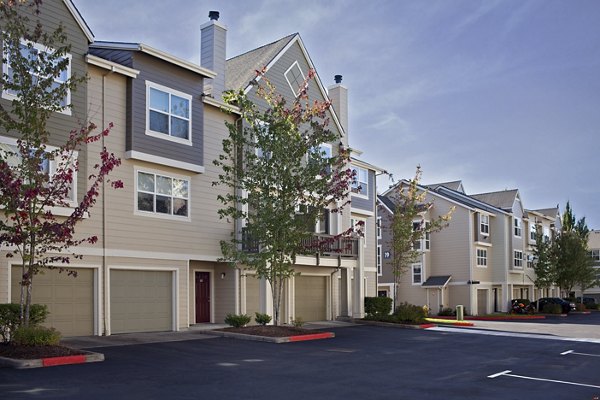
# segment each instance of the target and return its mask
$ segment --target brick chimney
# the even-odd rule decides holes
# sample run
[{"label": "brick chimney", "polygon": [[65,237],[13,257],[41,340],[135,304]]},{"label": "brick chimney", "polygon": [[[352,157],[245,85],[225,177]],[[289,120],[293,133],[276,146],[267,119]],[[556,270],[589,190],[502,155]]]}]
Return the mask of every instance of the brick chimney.
[{"label": "brick chimney", "polygon": [[333,108],[340,122],[344,131],[342,142],[348,147],[348,90],[342,83],[342,75],[334,75],[334,84],[328,87],[328,93],[329,97],[332,102]]},{"label": "brick chimney", "polygon": [[201,31],[201,66],[213,71],[218,75],[213,79],[205,79],[204,90],[205,94],[210,95],[218,100],[222,100],[222,93],[225,89],[226,36],[227,27],[218,21],[220,15],[218,11],[209,11],[209,21],[205,23],[200,27]]}]

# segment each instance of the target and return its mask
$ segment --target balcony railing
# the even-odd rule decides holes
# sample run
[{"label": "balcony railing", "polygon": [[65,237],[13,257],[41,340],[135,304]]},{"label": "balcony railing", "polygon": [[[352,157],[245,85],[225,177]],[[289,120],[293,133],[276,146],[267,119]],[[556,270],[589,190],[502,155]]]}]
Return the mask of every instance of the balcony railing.
[{"label": "balcony railing", "polygon": [[[331,235],[321,234],[313,234],[312,236],[302,241],[300,253],[306,255],[317,255],[325,257],[331,257],[358,258],[359,241],[358,238],[344,237],[336,237]],[[255,240],[243,229],[242,232],[242,250],[251,253],[259,253],[259,242]]]}]

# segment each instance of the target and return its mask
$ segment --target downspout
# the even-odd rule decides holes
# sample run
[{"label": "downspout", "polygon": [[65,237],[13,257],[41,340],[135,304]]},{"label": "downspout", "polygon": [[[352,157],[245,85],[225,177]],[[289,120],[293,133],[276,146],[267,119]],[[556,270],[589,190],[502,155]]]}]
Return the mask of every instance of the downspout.
[{"label": "downspout", "polygon": [[475,212],[471,211],[469,214],[470,219],[469,224],[470,224],[469,235],[469,247],[468,245],[469,253],[469,280],[468,284],[469,294],[469,312],[474,316],[473,303],[474,305],[473,292],[473,270],[474,254],[473,250],[474,236],[474,229],[476,219],[475,216]]},{"label": "downspout", "polygon": [[[102,258],[103,283],[102,292],[103,304],[103,335],[107,336],[109,321],[109,317],[107,311],[109,307],[108,290],[109,283],[108,281],[109,277],[107,267],[107,252],[106,250],[107,246],[106,241],[107,235],[106,212],[107,214],[106,199],[106,191],[105,178],[102,181]],[[106,102],[105,89],[106,85],[105,81],[107,76],[115,72],[115,68],[113,65],[110,71],[102,75],[102,113],[101,130],[106,126]],[[105,148],[105,136],[102,134],[101,141],[102,148]]]}]

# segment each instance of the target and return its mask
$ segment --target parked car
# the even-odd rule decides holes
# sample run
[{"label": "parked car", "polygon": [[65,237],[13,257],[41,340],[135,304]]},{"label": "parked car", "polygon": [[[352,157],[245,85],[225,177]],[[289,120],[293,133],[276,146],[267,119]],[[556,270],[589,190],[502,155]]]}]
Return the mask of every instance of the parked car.
[{"label": "parked car", "polygon": [[563,299],[556,297],[548,297],[544,298],[541,298],[531,303],[535,306],[538,311],[543,311],[545,304],[558,304],[562,307],[562,312],[566,314],[571,311],[575,311],[576,309],[575,303],[567,301]]},{"label": "parked car", "polygon": [[[596,301],[595,298],[589,297],[583,297],[583,304],[587,307],[596,305]],[[576,303],[581,303],[582,301],[581,297],[577,297],[576,299]]]}]

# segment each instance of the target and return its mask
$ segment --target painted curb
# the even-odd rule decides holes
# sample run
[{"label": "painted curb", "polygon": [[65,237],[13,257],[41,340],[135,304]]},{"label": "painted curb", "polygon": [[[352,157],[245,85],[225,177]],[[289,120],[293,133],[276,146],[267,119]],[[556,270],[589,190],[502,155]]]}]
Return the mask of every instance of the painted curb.
[{"label": "painted curb", "polygon": [[285,337],[273,337],[253,335],[229,332],[217,331],[211,331],[211,335],[231,338],[244,340],[265,342],[272,343],[284,343],[304,341],[327,339],[336,337],[333,332],[326,332],[314,334],[300,335]]},{"label": "painted curb", "polygon": [[426,329],[434,327],[437,327],[437,324],[425,324],[415,325],[395,323],[376,321],[361,320],[355,319],[354,321],[356,324],[367,325],[387,327],[391,327],[405,329]]},{"label": "painted curb", "polygon": [[15,359],[3,357],[0,357],[0,366],[18,369],[24,369],[48,367],[54,366],[67,365],[81,364],[95,362],[100,362],[105,360],[104,355],[100,353],[86,351],[80,350],[85,354],[59,357],[53,357],[38,359]]}]

